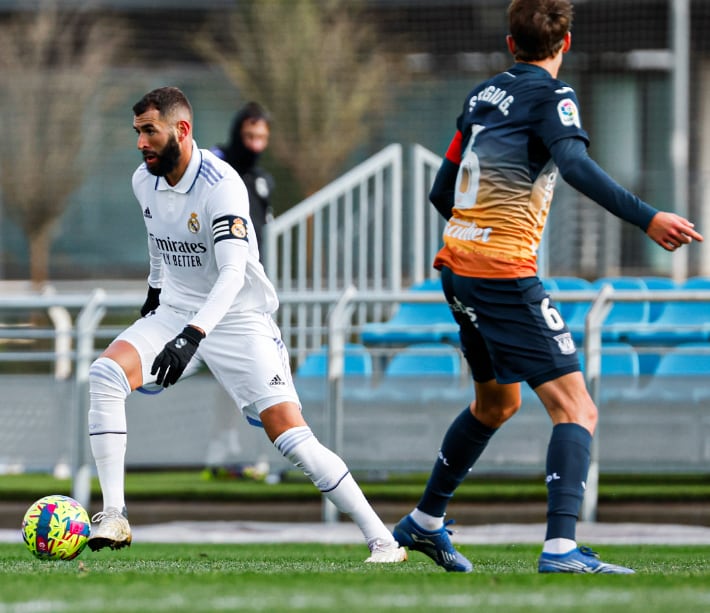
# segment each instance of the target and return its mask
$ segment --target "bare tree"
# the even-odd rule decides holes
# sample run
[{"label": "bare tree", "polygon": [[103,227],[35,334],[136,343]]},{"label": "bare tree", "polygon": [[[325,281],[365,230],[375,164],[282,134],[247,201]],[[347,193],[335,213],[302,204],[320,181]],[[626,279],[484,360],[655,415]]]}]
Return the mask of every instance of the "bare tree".
[{"label": "bare tree", "polygon": [[208,60],[220,66],[244,97],[260,101],[269,108],[279,129],[273,131],[271,145],[272,154],[292,172],[305,194],[312,193],[334,178],[349,154],[366,140],[376,123],[396,74],[391,61],[374,29],[364,21],[357,2],[340,0],[252,0],[239,3],[239,8],[200,33],[195,40],[196,49]]},{"label": "bare tree", "polygon": [[79,186],[88,172],[90,160],[85,145],[99,140],[95,138],[100,128],[100,110],[106,91],[102,78],[122,40],[121,29],[111,25],[104,17],[77,9],[61,11],[57,2],[43,2],[36,12],[22,12],[0,26],[0,125],[3,141],[0,151],[0,182],[5,214],[23,230],[29,243],[31,280],[37,287],[48,279],[50,249],[54,227],[67,205],[69,197]]}]

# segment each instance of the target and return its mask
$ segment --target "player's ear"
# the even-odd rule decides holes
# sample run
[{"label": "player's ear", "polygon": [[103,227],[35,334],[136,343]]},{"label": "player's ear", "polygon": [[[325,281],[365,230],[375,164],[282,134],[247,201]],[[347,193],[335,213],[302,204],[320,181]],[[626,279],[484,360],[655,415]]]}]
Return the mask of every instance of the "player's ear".
[{"label": "player's ear", "polygon": [[514,39],[513,38],[510,34],[506,36],[506,40],[507,46],[510,52],[514,57],[516,53],[516,47]]},{"label": "player's ear", "polygon": [[568,32],[564,35],[563,42],[564,40],[562,49],[563,53],[567,53],[569,50],[571,46],[571,36],[572,38],[571,32]]},{"label": "player's ear", "polygon": [[191,132],[191,126],[189,121],[185,120],[178,120],[176,124],[176,128],[178,135],[178,141],[181,141],[190,136]]}]

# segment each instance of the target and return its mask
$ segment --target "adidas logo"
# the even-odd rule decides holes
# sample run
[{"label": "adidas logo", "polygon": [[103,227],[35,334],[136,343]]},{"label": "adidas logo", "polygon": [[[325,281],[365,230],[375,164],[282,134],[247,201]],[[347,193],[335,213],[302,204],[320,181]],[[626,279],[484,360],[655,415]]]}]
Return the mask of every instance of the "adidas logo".
[{"label": "adidas logo", "polygon": [[456,563],[457,562],[457,558],[456,554],[451,552],[445,551],[440,551],[442,560],[443,561],[450,564],[452,563]]},{"label": "adidas logo", "polygon": [[269,383],[270,386],[275,386],[286,385],[286,383],[282,380],[278,374],[273,377],[273,378]]},{"label": "adidas logo", "polygon": [[144,217],[147,218],[152,218],[152,215],[149,208],[150,207],[146,207],[143,213]]}]

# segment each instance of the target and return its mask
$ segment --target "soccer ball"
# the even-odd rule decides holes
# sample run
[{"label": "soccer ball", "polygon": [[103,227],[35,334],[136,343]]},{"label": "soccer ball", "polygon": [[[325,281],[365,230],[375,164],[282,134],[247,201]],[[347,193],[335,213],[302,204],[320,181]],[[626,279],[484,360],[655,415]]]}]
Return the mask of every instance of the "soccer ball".
[{"label": "soccer ball", "polygon": [[75,499],[62,495],[50,495],[42,498],[33,503],[26,512],[22,522],[22,537],[30,552],[37,557],[44,560],[71,560],[78,556],[86,546],[90,533],[90,519],[86,510]]}]

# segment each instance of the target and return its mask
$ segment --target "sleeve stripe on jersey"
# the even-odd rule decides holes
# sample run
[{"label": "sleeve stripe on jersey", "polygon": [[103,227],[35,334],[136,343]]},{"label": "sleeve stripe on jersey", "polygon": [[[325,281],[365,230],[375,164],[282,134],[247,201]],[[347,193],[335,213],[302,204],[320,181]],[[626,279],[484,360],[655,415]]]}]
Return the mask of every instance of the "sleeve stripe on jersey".
[{"label": "sleeve stripe on jersey", "polygon": [[224,176],[207,160],[203,160],[203,162],[200,169],[200,173],[203,177],[208,183],[208,184],[213,185],[220,180]]},{"label": "sleeve stripe on jersey", "polygon": [[248,241],[248,226],[247,222],[243,217],[228,215],[219,218],[214,221],[212,225],[213,237],[215,244],[221,240],[234,239]]}]

